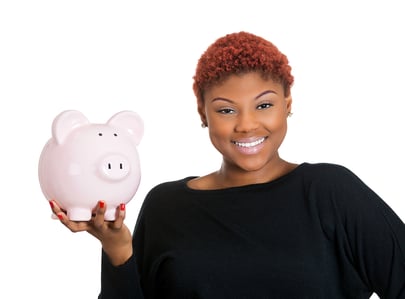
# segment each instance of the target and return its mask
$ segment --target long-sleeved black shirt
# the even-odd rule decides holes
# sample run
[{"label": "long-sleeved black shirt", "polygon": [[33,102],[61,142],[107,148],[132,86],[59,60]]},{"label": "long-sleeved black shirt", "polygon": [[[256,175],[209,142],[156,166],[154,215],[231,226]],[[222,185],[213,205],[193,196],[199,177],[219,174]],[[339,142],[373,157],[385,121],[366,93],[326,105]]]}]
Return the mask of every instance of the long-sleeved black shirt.
[{"label": "long-sleeved black shirt", "polygon": [[297,298],[354,299],[369,298],[374,291],[382,298],[405,298],[405,225],[386,203],[349,170],[339,165],[303,163],[291,172],[271,182],[217,190],[194,190],[187,187],[188,178],[158,185],[149,192],[143,204],[133,236],[134,255],[123,265],[116,267],[112,266],[104,252],[102,258],[102,275],[100,299],[113,298],[159,298],[238,299]]}]

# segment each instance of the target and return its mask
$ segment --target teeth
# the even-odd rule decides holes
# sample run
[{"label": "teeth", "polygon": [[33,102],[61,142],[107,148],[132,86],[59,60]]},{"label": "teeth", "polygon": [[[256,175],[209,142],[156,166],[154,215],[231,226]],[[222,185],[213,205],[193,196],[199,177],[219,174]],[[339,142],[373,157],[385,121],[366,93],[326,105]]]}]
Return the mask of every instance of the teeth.
[{"label": "teeth", "polygon": [[234,144],[241,147],[253,147],[261,143],[266,139],[264,138],[260,138],[262,139],[259,139],[253,142],[247,143],[245,143],[237,142],[235,140]]}]

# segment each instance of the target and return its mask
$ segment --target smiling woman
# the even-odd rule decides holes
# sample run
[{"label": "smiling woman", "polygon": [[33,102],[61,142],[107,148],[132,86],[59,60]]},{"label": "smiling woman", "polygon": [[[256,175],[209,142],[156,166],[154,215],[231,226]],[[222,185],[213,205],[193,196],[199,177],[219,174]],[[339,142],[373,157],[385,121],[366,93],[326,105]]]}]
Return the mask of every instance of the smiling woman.
[{"label": "smiling woman", "polygon": [[88,222],[74,222],[69,220],[56,201],[52,201],[52,210],[70,231],[86,231],[100,240],[103,249],[100,299],[113,298],[250,298],[354,298],[358,299],[369,298],[374,291],[382,298],[405,298],[405,225],[385,202],[349,169],[343,166],[329,163],[291,163],[280,157],[279,149],[287,133],[287,124],[292,105],[291,87],[294,81],[287,58],[269,41],[248,32],[238,32],[223,36],[210,45],[198,62],[193,86],[203,127],[207,127],[212,144],[223,157],[219,170],[200,177],[191,176],[159,184],[149,191],[142,206],[133,235],[124,223],[125,209],[118,210],[116,221],[105,221],[106,204],[99,204],[95,209],[95,216]]},{"label": "smiling woman", "polygon": [[291,95],[285,95],[283,86],[272,79],[264,79],[260,73],[250,71],[245,74],[231,75],[224,82],[217,86],[212,86],[205,91],[204,99],[199,110],[203,122],[207,123],[211,140],[216,149],[223,155],[224,159],[220,170],[209,175],[190,182],[190,184],[205,184],[205,189],[215,189],[228,186],[240,185],[234,181],[239,179],[244,185],[248,184],[268,182],[292,170],[296,165],[284,161],[279,157],[278,150],[287,132],[287,118],[291,110]]}]

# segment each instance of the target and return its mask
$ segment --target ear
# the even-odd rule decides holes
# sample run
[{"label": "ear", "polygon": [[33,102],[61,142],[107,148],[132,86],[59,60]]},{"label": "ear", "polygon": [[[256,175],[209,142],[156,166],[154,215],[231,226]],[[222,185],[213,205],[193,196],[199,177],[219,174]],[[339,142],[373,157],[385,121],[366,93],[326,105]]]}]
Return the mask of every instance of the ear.
[{"label": "ear", "polygon": [[130,136],[135,144],[135,146],[139,144],[143,136],[144,130],[144,126],[143,121],[140,116],[136,113],[131,111],[122,111],[117,113],[110,118],[107,123],[112,126],[124,129]]},{"label": "ear", "polygon": [[198,112],[200,116],[201,122],[204,124],[208,126],[208,124],[205,111],[205,107],[202,103],[198,103]]},{"label": "ear", "polygon": [[71,132],[73,130],[79,127],[89,124],[88,120],[81,112],[74,110],[67,110],[62,112],[57,116],[55,118],[52,124],[52,137],[56,140],[57,144],[62,144],[66,138]]},{"label": "ear", "polygon": [[291,113],[292,107],[292,99],[291,92],[285,99],[286,103],[286,107],[287,115],[288,117]]}]

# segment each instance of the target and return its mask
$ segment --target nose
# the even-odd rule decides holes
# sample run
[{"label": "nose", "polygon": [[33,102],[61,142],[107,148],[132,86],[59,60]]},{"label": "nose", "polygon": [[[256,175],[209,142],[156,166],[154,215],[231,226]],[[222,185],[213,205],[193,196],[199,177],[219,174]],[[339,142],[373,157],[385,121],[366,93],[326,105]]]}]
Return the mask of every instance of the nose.
[{"label": "nose", "polygon": [[235,131],[240,132],[250,132],[255,130],[258,126],[258,120],[254,113],[249,112],[245,112],[243,113],[242,113],[238,116],[237,123],[235,127]]},{"label": "nose", "polygon": [[99,168],[102,178],[113,181],[118,181],[123,179],[129,174],[130,170],[130,165],[127,159],[121,155],[116,154],[112,154],[104,157],[99,164]]}]

